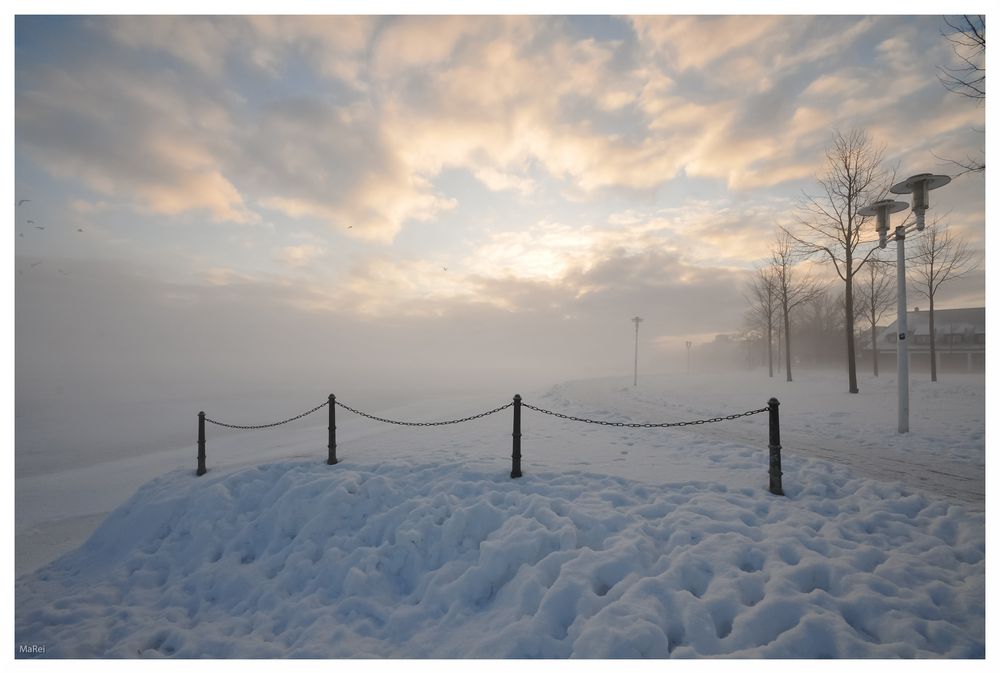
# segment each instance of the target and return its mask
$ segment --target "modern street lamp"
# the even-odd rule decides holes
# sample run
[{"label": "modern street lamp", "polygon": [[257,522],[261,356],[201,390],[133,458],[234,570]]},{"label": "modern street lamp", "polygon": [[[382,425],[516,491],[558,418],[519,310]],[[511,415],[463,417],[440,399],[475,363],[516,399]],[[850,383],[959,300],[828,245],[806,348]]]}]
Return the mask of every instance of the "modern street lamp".
[{"label": "modern street lamp", "polygon": [[638,334],[639,324],[643,319],[637,316],[630,320],[635,323],[635,352],[634,375],[634,382],[633,386],[636,387],[637,385],[637,361],[638,339]]},{"label": "modern street lamp", "polygon": [[924,173],[912,176],[890,188],[891,192],[895,194],[913,194],[912,201],[912,209],[916,217],[916,230],[922,232],[925,226],[924,213],[929,207],[929,191],[948,184],[951,180],[950,176]]},{"label": "modern street lamp", "polygon": [[[891,187],[890,191],[895,194],[913,194],[912,208],[917,224],[909,226],[896,226],[893,238],[897,244],[897,335],[898,433],[908,433],[909,407],[908,367],[909,363],[907,332],[905,257],[905,233],[913,227],[919,232],[925,228],[924,213],[929,207],[929,191],[949,183],[951,177],[925,173],[915,175]],[[859,215],[876,217],[876,227],[879,237],[879,247],[884,249],[887,243],[890,215],[906,209],[907,203],[885,198],[858,210]]]}]

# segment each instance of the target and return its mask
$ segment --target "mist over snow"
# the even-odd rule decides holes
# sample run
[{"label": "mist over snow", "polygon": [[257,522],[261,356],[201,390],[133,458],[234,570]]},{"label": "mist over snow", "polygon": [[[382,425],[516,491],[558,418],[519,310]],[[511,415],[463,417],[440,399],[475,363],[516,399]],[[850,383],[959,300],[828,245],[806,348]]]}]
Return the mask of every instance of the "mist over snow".
[{"label": "mist over snow", "polygon": [[[757,409],[768,390],[782,395],[784,497],[767,492],[767,414],[712,424],[662,429],[593,426],[522,409],[522,478],[510,480],[511,408],[461,425],[422,428],[390,426],[337,409],[338,465],[326,466],[326,423],[309,417],[278,429],[242,432],[208,426],[207,476],[194,477],[194,452],[188,448],[22,480],[26,529],[53,530],[57,522],[122,501],[80,548],[17,579],[17,641],[46,641],[53,657],[877,657],[983,657],[985,653],[984,416],[981,375],[966,376],[942,389],[915,385],[914,406],[923,412],[903,439],[885,427],[883,410],[894,382],[865,381],[867,393],[851,396],[842,417],[829,415],[829,401],[850,396],[831,392],[834,375],[805,375],[793,385],[750,375],[649,376],[638,389],[623,377],[576,381],[525,392],[525,402],[560,413],[632,423],[691,420]],[[484,395],[413,402],[378,411],[403,420],[438,420],[481,411],[504,400]],[[62,505],[44,500],[57,483],[67,486]],[[937,470],[945,463],[953,470],[944,480]]]},{"label": "mist over snow", "polygon": [[[793,381],[767,376],[763,328],[751,320],[750,281],[771,262],[780,228],[802,226],[837,137],[865,138],[885,180],[927,171],[953,177],[933,198],[928,218],[969,247],[977,267],[941,287],[936,309],[985,307],[985,173],[958,173],[955,161],[982,156],[986,107],[943,87],[938,75],[962,63],[939,15],[722,16],[36,15],[24,10],[13,19],[13,294],[14,632],[17,657],[400,658],[985,658],[986,375],[951,358],[934,383],[915,365],[910,378],[910,433],[896,434],[897,380],[890,362],[877,377],[859,360],[859,393],[848,394],[843,284],[820,256],[794,260],[794,278],[812,277],[824,292],[791,311]],[[621,424],[707,420],[761,409],[773,395],[780,400],[785,496],[769,494],[767,414],[672,428],[606,426],[522,410],[523,477],[511,480],[512,408],[479,417],[515,396],[557,414]],[[338,465],[326,466],[329,409],[265,430],[207,427],[207,475],[194,477],[198,412],[232,425],[267,425],[321,405],[329,396],[371,415],[417,423],[476,417],[456,425],[393,426],[336,407]],[[860,257],[874,244],[873,223],[862,221]],[[906,308],[927,307],[912,285]],[[967,342],[981,356],[978,326]]]}]

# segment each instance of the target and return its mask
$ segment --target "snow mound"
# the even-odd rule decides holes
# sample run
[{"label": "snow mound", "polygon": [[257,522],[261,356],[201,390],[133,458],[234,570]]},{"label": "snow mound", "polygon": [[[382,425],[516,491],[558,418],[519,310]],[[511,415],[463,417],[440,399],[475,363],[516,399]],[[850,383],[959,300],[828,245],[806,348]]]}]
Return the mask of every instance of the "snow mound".
[{"label": "snow mound", "polygon": [[109,517],[83,547],[16,583],[16,641],[46,644],[46,657],[482,657],[608,658],[721,656],[734,657],[985,657],[985,555],[983,515],[868,480],[842,480],[777,498],[765,490],[693,482],[663,486],[581,472],[526,474],[522,479],[453,465],[400,461],[382,465],[324,464],[312,461],[279,463],[203,476],[177,471],[147,484]]}]

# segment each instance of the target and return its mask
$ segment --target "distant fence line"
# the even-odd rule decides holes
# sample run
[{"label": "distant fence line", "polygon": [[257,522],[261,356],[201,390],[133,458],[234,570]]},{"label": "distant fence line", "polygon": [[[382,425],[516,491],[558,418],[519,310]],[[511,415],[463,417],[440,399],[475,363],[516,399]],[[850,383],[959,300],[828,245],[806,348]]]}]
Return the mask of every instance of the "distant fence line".
[{"label": "distant fence line", "polygon": [[633,428],[661,428],[697,425],[726,421],[769,412],[769,492],[778,495],[783,495],[780,453],[779,401],[775,397],[770,398],[766,407],[726,416],[688,421],[653,423],[615,422],[574,416],[548,410],[523,402],[518,393],[511,402],[477,414],[453,420],[426,422],[413,422],[394,420],[377,416],[361,411],[337,401],[335,395],[330,394],[325,402],[303,413],[277,422],[253,425],[241,425],[225,423],[207,417],[204,411],[198,412],[198,463],[196,475],[200,476],[206,474],[205,427],[206,422],[225,428],[251,430],[275,427],[300,419],[325,407],[329,410],[327,465],[337,465],[335,411],[338,406],[353,413],[379,422],[405,426],[429,427],[463,423],[488,416],[512,407],[513,414],[511,479],[521,477],[521,407],[547,415],[572,421],[607,426]]}]

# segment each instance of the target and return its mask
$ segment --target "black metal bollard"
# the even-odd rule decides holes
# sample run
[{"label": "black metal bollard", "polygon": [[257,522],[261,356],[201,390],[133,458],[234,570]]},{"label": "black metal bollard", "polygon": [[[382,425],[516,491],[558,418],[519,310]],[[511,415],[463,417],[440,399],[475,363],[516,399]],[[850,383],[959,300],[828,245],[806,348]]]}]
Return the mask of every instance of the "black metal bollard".
[{"label": "black metal bollard", "polygon": [[512,436],[513,440],[512,453],[512,465],[511,478],[517,478],[522,476],[521,467],[521,450],[520,446],[521,434],[521,396],[517,393],[513,399],[513,429]]},{"label": "black metal bollard", "polygon": [[772,397],[768,402],[769,414],[769,489],[772,494],[779,495],[784,495],[782,485],[781,457],[780,453],[781,449],[778,407],[780,403],[777,399]]},{"label": "black metal bollard", "polygon": [[198,452],[197,457],[198,465],[196,473],[197,477],[203,475],[207,472],[206,464],[205,441],[205,414],[202,410],[198,415]]},{"label": "black metal bollard", "polygon": [[328,454],[327,465],[333,465],[338,463],[336,455],[336,436],[335,413],[335,396],[331,393],[328,398],[329,412],[328,439]]}]

